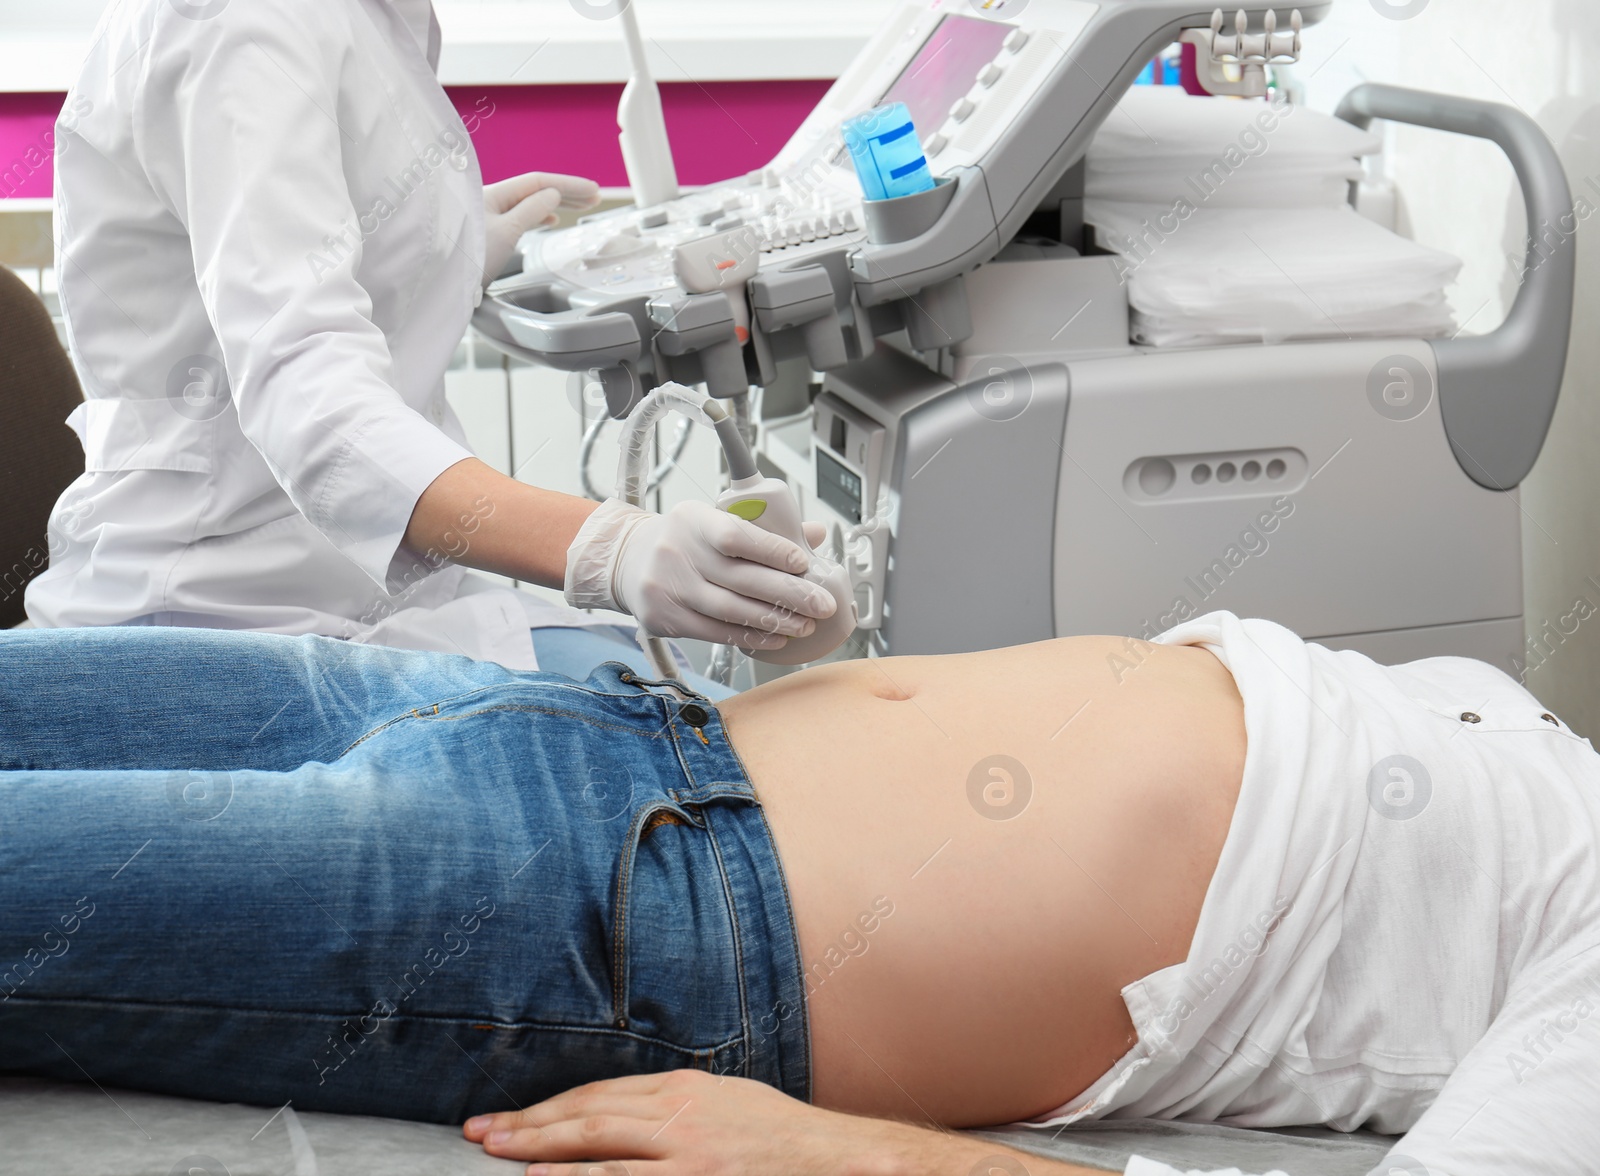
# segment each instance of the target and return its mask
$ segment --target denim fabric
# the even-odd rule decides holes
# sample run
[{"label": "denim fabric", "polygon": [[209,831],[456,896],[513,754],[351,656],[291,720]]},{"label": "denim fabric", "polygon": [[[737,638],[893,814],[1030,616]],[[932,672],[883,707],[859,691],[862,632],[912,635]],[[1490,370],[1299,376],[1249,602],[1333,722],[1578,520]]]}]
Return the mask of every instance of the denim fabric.
[{"label": "denim fabric", "polygon": [[603,665],[584,683],[457,658],[303,638],[197,630],[95,629],[0,633],[0,1070],[199,1097],[439,1121],[530,1103],[587,1080],[688,1066],[753,1077],[808,1099],[809,1063],[802,972],[785,882],[762,812],[711,702]]},{"label": "denim fabric", "polygon": [[[559,673],[578,680],[586,679],[596,666],[608,661],[619,662],[647,678],[655,677],[654,667],[630,630],[618,625],[602,628],[580,629],[547,627],[531,629],[531,634],[539,667],[548,672]],[[736,691],[693,672],[680,652],[679,659],[683,667],[682,679],[691,689],[715,701],[731,697]]]}]

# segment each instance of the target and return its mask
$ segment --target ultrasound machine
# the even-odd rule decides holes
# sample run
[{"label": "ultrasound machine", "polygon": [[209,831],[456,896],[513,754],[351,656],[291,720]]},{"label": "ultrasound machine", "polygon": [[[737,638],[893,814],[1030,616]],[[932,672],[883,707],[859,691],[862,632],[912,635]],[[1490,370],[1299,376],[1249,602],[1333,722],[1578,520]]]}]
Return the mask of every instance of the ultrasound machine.
[{"label": "ultrasound machine", "polygon": [[[1130,342],[1128,292],[1116,265],[1084,232],[1084,156],[1097,130],[1152,58],[1180,39],[1196,44],[1202,76],[1259,96],[1267,68],[1298,56],[1301,30],[1328,15],[1332,0],[1276,13],[1252,1],[1235,19],[1185,0],[904,0],[767,167],[692,191],[656,182],[653,199],[525,237],[512,270],[491,286],[474,323],[493,344],[519,359],[593,376],[613,416],[626,416],[651,389],[672,380],[727,399],[754,440],[761,473],[787,482],[806,517],[828,525],[828,550],[848,566],[858,618],[854,655],[954,653],[1090,632],[1146,636],[1218,607],[1281,622],[1307,638],[1393,662],[1448,653],[1478,657],[1516,673],[1525,650],[1519,486],[1540,451],[1559,392],[1570,333],[1574,270],[1570,248],[1532,268],[1505,325],[1486,337],[1444,339],[1364,338],[1189,348],[1147,347]],[[1361,126],[1380,118],[1491,139],[1513,160],[1534,226],[1571,209],[1567,182],[1553,148],[1529,119],[1505,107],[1369,84],[1348,96],[1339,115]],[[935,183],[914,195],[867,202],[839,128],[854,115],[896,101],[909,110]],[[1421,408],[1405,420],[1381,411],[1381,394],[1399,378]]]}]

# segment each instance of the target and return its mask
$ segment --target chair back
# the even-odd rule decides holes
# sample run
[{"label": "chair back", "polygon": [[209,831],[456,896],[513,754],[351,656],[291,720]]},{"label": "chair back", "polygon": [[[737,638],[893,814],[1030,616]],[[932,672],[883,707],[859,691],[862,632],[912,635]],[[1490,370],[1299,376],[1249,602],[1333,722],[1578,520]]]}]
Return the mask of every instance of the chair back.
[{"label": "chair back", "polygon": [[47,520],[56,501],[85,468],[84,453],[77,438],[64,422],[83,397],[73,367],[59,340],[46,307],[28,285],[12,271],[0,265],[0,629],[11,628],[24,620],[23,592],[28,582],[48,566]]}]

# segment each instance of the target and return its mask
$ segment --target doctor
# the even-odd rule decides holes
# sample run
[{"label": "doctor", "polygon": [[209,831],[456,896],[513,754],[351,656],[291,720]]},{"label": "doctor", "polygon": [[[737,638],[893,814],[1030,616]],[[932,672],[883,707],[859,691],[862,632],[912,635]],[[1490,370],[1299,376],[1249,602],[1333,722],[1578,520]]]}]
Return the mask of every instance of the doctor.
[{"label": "doctor", "polygon": [[592,181],[533,173],[485,189],[467,131],[435,77],[441,34],[429,0],[123,0],[108,11],[57,130],[57,252],[61,307],[86,402],[69,421],[85,445],[87,471],[64,495],[51,518],[51,565],[27,593],[28,614],[38,626],[150,624],[259,629],[460,653],[522,669],[536,664],[529,628],[586,625],[590,618],[469,574],[468,567],[558,587],[572,606],[629,611],[654,633],[771,649],[834,611],[829,595],[801,579],[807,552],[699,501],[656,515],[613,501],[600,505],[508,479],[474,457],[445,399],[443,374],[486,284],[500,273],[522,232],[599,200]]}]

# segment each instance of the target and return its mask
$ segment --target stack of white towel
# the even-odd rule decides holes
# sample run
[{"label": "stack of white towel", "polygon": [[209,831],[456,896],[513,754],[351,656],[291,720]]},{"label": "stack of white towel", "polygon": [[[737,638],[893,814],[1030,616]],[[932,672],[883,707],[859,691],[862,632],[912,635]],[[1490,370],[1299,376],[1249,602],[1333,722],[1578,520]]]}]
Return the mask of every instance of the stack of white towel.
[{"label": "stack of white towel", "polygon": [[1363,176],[1359,158],[1381,149],[1379,137],[1327,115],[1282,103],[1191,97],[1172,87],[1135,87],[1103,126],[1088,154],[1086,217],[1100,246],[1117,254],[1128,285],[1135,341],[1160,346],[1282,341],[1296,338],[1441,337],[1455,329],[1445,290],[1459,274],[1460,260],[1406,240],[1357,214],[1348,204],[1349,185]]}]

